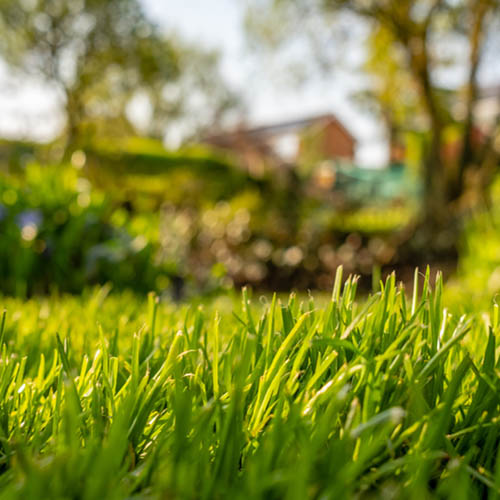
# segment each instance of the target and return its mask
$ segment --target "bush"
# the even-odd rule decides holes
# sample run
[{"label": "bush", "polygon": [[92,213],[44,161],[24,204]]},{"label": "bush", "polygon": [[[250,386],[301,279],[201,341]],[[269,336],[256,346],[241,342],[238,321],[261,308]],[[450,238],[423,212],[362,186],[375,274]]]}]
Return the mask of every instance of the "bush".
[{"label": "bush", "polygon": [[478,307],[484,308],[489,306],[493,296],[498,303],[500,288],[500,177],[498,177],[491,187],[489,205],[484,207],[483,211],[474,215],[467,221],[460,248],[458,267],[456,275],[449,284],[447,292],[450,297],[463,304],[464,308],[470,311]]},{"label": "bush", "polygon": [[5,293],[21,295],[46,292],[53,288],[62,291],[77,292],[87,285],[110,281],[117,288],[131,287],[139,291],[156,289],[158,277],[165,273],[154,262],[155,247],[141,235],[134,236],[128,229],[131,224],[130,218],[125,217],[120,225],[113,224],[113,211],[104,194],[92,188],[88,180],[78,176],[76,169],[61,166],[53,167],[29,164],[21,177],[4,177],[0,179],[0,231],[2,235],[0,242],[0,289]]}]

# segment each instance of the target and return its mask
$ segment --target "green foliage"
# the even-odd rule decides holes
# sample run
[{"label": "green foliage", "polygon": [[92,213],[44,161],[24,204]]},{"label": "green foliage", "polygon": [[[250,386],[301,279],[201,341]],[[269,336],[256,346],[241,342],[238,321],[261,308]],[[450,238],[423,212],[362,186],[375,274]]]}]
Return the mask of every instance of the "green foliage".
[{"label": "green foliage", "polygon": [[[417,167],[422,180],[422,192],[419,219],[414,226],[415,237],[413,243],[420,254],[434,254],[434,258],[447,259],[455,253],[459,238],[459,228],[464,218],[464,210],[456,209],[458,205],[477,210],[476,201],[484,195],[492,178],[491,172],[499,165],[500,157],[494,145],[498,132],[498,112],[490,123],[476,111],[481,92],[479,76],[496,35],[500,18],[500,2],[496,0],[454,1],[400,0],[396,2],[376,0],[263,0],[249,6],[248,27],[253,38],[274,49],[279,57],[285,58],[291,54],[301,61],[335,61],[327,67],[332,71],[342,59],[352,67],[359,61],[358,68],[364,76],[369,76],[367,87],[357,96],[384,120],[395,158],[403,155],[405,137],[410,138],[408,162]],[[453,89],[442,89],[443,76],[458,69],[463,72],[463,81]],[[360,43],[366,44],[361,59],[357,56]],[[449,50],[454,43],[461,50]]]},{"label": "green foliage", "polygon": [[51,167],[32,164],[27,166],[22,178],[10,177],[0,178],[0,284],[1,290],[5,293],[24,295],[36,292],[45,292],[53,288],[62,291],[79,292],[85,285],[110,281],[117,287],[131,287],[145,291],[156,288],[156,280],[163,272],[154,263],[154,248],[143,235],[130,233],[133,224],[128,215],[116,217],[103,193],[92,189],[88,180],[78,176],[75,169],[60,166]]},{"label": "green foliage", "polygon": [[[389,238],[391,232],[407,224],[414,213],[408,203],[397,206],[373,206],[379,202],[382,187],[389,188],[391,183],[379,180],[377,193],[357,192],[358,197],[370,200],[369,208],[355,211],[335,211],[331,205],[313,196],[301,185],[290,188],[275,172],[257,180],[233,164],[229,158],[198,146],[169,152],[157,141],[135,138],[118,141],[103,141],[86,150],[85,173],[94,185],[105,191],[114,204],[128,208],[158,228],[149,240],[158,245],[163,259],[186,279],[192,278],[198,288],[211,289],[226,276],[225,283],[252,284],[285,290],[294,286],[301,288],[313,287],[325,289],[331,285],[331,273],[341,263],[351,272],[371,273],[373,266],[386,264],[395,253]],[[382,178],[367,174],[365,189],[374,184],[373,179]],[[352,181],[351,187],[359,185]],[[388,174],[384,179],[391,180]]]},{"label": "green foliage", "polygon": [[[68,146],[73,147],[94,137],[131,135],[137,125],[141,133],[163,138],[166,127],[182,115],[189,114],[193,126],[190,132],[221,117],[225,110],[235,104],[235,98],[227,88],[218,71],[218,59],[215,53],[187,45],[174,36],[166,36],[156,24],[146,16],[139,0],[86,0],[69,2],[65,0],[42,0],[22,2],[15,0],[0,0],[0,56],[17,72],[49,83],[61,95],[60,106],[67,120],[65,138]],[[139,103],[148,115],[145,123],[139,124],[130,119],[130,105]],[[194,109],[191,97],[194,92],[202,103],[202,109]]]},{"label": "green foliage", "polygon": [[411,208],[398,206],[372,208],[349,212],[335,212],[327,205],[309,196],[299,197],[273,178],[255,179],[222,158],[199,148],[167,153],[156,141],[131,140],[74,152],[74,167],[60,165],[49,167],[38,164],[18,165],[0,179],[0,263],[1,291],[12,294],[45,293],[52,289],[77,293],[90,284],[110,282],[117,288],[129,287],[138,291],[163,290],[174,285],[176,279],[182,291],[207,292],[224,286],[248,284],[287,291],[290,287],[326,289],[331,286],[333,269],[342,264],[349,271],[370,275],[373,267],[388,263],[396,250],[390,240],[391,231],[407,223],[412,215]]},{"label": "green foliage", "polygon": [[87,160],[87,173],[94,183],[108,192],[115,199],[132,200],[142,197],[149,197],[151,203],[159,206],[166,201],[177,205],[188,204],[199,207],[208,202],[228,198],[242,190],[257,186],[258,182],[241,169],[237,167],[227,158],[201,146],[193,146],[177,151],[167,151],[159,141],[137,138],[111,141],[98,141],[92,146],[85,148]]},{"label": "green foliage", "polygon": [[465,310],[469,311],[479,307],[485,309],[491,302],[493,296],[497,303],[500,290],[500,256],[499,252],[500,244],[500,178],[497,177],[492,186],[490,194],[491,199],[490,205],[471,218],[466,225],[462,241],[457,272],[448,286],[448,294],[456,301],[463,304]]},{"label": "green foliage", "polygon": [[411,301],[392,275],[367,301],[356,301],[356,279],[349,278],[342,288],[340,268],[330,300],[322,307],[312,299],[302,301],[292,294],[288,300],[253,305],[245,289],[241,307],[224,298],[214,304],[175,306],[149,297],[147,303],[127,294],[107,297],[104,288],[81,298],[48,298],[21,302],[12,298],[0,301],[7,310],[0,323],[0,405],[2,410],[0,428],[0,498],[328,498],[495,498],[500,491],[497,452],[499,442],[497,337],[499,332],[498,306],[486,323],[475,315],[454,318],[442,304],[442,283],[439,277],[432,291],[428,273],[421,291],[416,284]]}]

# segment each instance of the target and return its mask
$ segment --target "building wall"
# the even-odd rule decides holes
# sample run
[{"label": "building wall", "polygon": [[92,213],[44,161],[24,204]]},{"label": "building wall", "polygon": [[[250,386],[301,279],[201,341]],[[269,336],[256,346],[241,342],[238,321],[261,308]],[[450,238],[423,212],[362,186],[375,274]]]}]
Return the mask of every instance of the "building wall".
[{"label": "building wall", "polygon": [[338,122],[332,121],[325,125],[323,136],[323,151],[326,157],[341,158],[352,160],[354,159],[355,149],[355,143],[352,137],[348,135],[341,125]]}]

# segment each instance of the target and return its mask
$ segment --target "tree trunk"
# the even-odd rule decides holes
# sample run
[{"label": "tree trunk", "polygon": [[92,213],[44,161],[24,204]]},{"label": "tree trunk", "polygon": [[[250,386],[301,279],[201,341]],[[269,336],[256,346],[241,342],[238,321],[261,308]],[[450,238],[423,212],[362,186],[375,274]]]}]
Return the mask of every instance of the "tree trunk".
[{"label": "tree trunk", "polygon": [[410,67],[419,85],[423,105],[429,120],[431,138],[429,147],[426,153],[423,167],[424,171],[424,190],[420,221],[418,229],[423,245],[433,253],[448,253],[456,243],[456,239],[449,236],[443,241],[442,234],[447,233],[453,223],[449,205],[447,183],[444,158],[443,157],[443,121],[436,96],[433,91],[429,69],[430,65],[427,50],[426,32],[422,31],[421,37],[408,41],[410,56]]},{"label": "tree trunk", "polygon": [[66,92],[66,117],[65,140],[63,160],[69,162],[73,153],[80,146],[81,130],[82,104],[76,92],[72,92],[67,89]]},{"label": "tree trunk", "polygon": [[410,258],[426,261],[452,258],[456,257],[456,248],[458,243],[459,233],[454,211],[450,207],[448,180],[446,176],[446,164],[443,155],[443,136],[444,122],[439,105],[438,98],[435,94],[431,81],[426,26],[419,30],[413,26],[413,37],[407,37],[403,32],[401,40],[407,50],[409,67],[419,87],[421,100],[429,122],[430,142],[424,154],[425,158],[422,166],[423,170],[423,191],[420,215],[416,224],[406,236],[408,240],[402,253],[410,253]]},{"label": "tree trunk", "polygon": [[462,150],[457,172],[456,181],[452,187],[451,195],[452,199],[457,199],[461,197],[464,191],[466,170],[475,163],[477,168],[479,165],[475,161],[473,148],[474,114],[474,107],[478,94],[478,88],[477,75],[479,67],[483,34],[484,23],[489,8],[488,1],[482,0],[478,0],[472,13],[473,17],[471,25],[470,39],[469,72],[465,99],[466,113],[462,144]]}]

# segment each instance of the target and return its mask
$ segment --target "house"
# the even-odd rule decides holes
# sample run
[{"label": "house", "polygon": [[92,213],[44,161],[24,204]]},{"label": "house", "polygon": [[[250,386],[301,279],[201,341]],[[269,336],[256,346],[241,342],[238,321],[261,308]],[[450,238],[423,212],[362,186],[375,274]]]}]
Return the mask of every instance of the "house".
[{"label": "house", "polygon": [[327,160],[340,161],[346,163],[352,163],[354,159],[356,140],[341,122],[332,114],[324,114],[303,119],[281,122],[274,124],[252,128],[240,127],[232,131],[213,135],[204,138],[203,142],[217,148],[234,153],[242,164],[251,173],[258,176],[263,175],[268,168],[295,165],[302,161],[317,163]]}]

